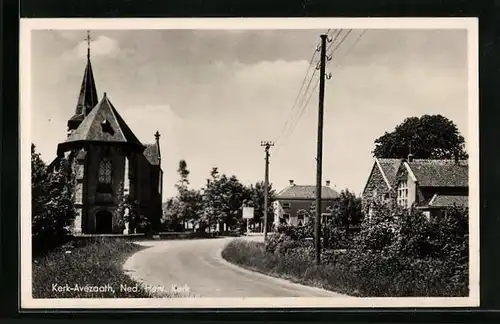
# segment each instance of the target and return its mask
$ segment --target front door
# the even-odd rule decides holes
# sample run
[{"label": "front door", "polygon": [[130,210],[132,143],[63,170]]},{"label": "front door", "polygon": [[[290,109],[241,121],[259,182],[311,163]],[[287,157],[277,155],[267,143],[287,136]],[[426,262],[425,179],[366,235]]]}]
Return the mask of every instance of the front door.
[{"label": "front door", "polygon": [[112,219],[113,217],[111,212],[107,210],[101,210],[97,212],[96,217],[96,234],[111,234],[112,232]]}]

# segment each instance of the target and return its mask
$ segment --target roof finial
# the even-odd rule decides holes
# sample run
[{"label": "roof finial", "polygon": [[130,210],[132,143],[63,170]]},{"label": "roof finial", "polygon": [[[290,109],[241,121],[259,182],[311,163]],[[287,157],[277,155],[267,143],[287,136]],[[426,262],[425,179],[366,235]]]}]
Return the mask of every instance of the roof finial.
[{"label": "roof finial", "polygon": [[87,52],[87,58],[90,59],[90,43],[91,41],[90,30],[87,30],[87,37],[85,39],[87,42],[87,47],[88,45]]}]

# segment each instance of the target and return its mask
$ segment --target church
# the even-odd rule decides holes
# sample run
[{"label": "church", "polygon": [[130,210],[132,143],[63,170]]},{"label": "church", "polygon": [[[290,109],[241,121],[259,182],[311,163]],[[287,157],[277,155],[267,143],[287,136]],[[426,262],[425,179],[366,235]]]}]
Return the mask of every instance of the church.
[{"label": "church", "polygon": [[153,143],[144,144],[138,139],[114,106],[105,92],[100,99],[98,95],[90,58],[90,38],[88,37],[87,61],[74,114],[67,121],[67,139],[58,145],[57,157],[51,165],[56,166],[63,156],[70,164],[71,175],[74,182],[74,205],[77,213],[71,230],[74,235],[89,234],[128,234],[147,231],[154,231],[159,228],[162,215],[162,196],[163,172],[161,167],[160,138],[158,131],[151,135]]}]

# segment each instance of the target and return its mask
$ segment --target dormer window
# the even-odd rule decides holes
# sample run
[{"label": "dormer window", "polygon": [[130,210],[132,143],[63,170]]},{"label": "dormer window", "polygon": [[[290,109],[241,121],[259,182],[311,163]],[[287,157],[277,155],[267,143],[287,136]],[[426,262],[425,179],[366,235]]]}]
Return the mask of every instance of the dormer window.
[{"label": "dormer window", "polygon": [[101,122],[102,131],[111,135],[114,135],[114,131],[112,127],[110,122],[107,119]]}]

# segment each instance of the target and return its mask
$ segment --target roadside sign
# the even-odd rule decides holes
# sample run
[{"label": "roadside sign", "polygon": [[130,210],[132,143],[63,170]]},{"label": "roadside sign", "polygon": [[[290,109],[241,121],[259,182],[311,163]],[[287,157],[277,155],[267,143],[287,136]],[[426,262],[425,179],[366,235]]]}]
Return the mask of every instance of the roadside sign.
[{"label": "roadside sign", "polygon": [[243,219],[253,219],[254,217],[254,208],[252,207],[243,207]]}]

